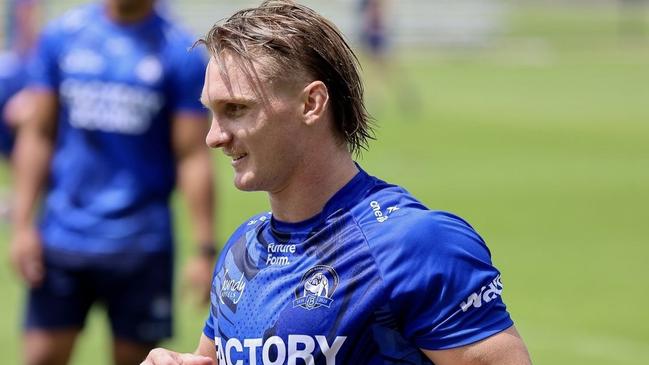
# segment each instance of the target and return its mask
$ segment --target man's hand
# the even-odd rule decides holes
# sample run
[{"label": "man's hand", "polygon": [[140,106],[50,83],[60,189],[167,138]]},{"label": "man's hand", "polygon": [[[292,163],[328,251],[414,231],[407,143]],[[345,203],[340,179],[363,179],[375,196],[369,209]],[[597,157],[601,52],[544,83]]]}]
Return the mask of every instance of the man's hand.
[{"label": "man's hand", "polygon": [[216,365],[215,361],[212,358],[204,356],[191,354],[182,354],[161,348],[157,348],[150,351],[147,357],[140,365]]},{"label": "man's hand", "polygon": [[12,237],[10,249],[10,257],[13,268],[23,279],[26,283],[32,287],[36,287],[40,285],[44,277],[45,271],[43,261],[43,255],[42,242],[39,234],[35,227],[24,227],[26,228],[15,229]]},{"label": "man's hand", "polygon": [[214,257],[198,254],[188,259],[185,265],[184,274],[186,288],[190,290],[193,297],[199,304],[204,305],[208,304],[210,300],[210,293],[212,281],[212,275],[214,267]]}]

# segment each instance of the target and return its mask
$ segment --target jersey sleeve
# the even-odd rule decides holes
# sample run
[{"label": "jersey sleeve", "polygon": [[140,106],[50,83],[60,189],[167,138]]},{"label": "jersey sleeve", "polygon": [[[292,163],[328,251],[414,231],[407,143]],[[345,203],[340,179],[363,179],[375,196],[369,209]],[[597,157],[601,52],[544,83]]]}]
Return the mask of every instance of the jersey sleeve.
[{"label": "jersey sleeve", "polygon": [[402,323],[404,336],[423,349],[438,350],[463,346],[489,337],[510,327],[513,323],[501,298],[502,284],[499,271],[492,265],[490,252],[482,239],[471,226],[460,218],[447,213],[429,211],[408,221],[408,215],[401,218],[405,224],[396,225],[402,229],[392,229],[395,242],[402,241],[391,250],[379,250],[377,256],[390,297],[390,306]]},{"label": "jersey sleeve", "polygon": [[266,221],[270,219],[270,213],[264,213],[253,217],[238,227],[228,240],[220,254],[213,272],[212,284],[210,296],[210,309],[208,317],[205,322],[203,332],[209,339],[214,339],[217,325],[218,314],[217,311],[219,298],[219,294],[214,285],[214,280],[221,267],[226,258],[230,254],[230,249],[234,244],[238,242],[240,238],[256,225]]},{"label": "jersey sleeve", "polygon": [[35,49],[34,55],[30,58],[27,69],[28,78],[27,87],[43,88],[50,90],[57,90],[60,80],[59,61],[58,57],[61,40],[61,33],[57,23],[53,23],[46,27],[40,36]]},{"label": "jersey sleeve", "polygon": [[210,339],[214,340],[215,336],[215,332],[217,313],[215,313],[216,309],[214,305],[214,301],[219,299],[216,296],[217,294],[213,285],[215,275],[218,271],[219,264],[218,262],[214,269],[212,281],[212,285],[210,291],[210,301],[209,312],[208,316],[205,321],[203,329],[203,334]]},{"label": "jersey sleeve", "polygon": [[187,47],[178,47],[178,51],[175,55],[176,62],[175,63],[176,71],[171,73],[170,88],[172,96],[170,101],[172,110],[175,113],[187,112],[205,114],[206,110],[200,102],[200,97],[202,90],[205,74],[207,62],[207,58],[203,48],[188,48],[192,45],[188,43]]}]

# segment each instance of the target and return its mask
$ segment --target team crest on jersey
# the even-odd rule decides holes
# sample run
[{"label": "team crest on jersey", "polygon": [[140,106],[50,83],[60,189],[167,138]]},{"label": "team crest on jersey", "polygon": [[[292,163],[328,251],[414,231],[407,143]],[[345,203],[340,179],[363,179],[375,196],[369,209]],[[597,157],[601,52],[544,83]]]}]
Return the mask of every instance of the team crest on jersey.
[{"label": "team crest on jersey", "polygon": [[301,307],[308,310],[316,309],[323,306],[329,308],[333,301],[332,297],[339,284],[339,276],[332,267],[324,265],[317,265],[305,272],[301,279],[300,283],[295,291],[295,299],[293,302],[293,307]]}]

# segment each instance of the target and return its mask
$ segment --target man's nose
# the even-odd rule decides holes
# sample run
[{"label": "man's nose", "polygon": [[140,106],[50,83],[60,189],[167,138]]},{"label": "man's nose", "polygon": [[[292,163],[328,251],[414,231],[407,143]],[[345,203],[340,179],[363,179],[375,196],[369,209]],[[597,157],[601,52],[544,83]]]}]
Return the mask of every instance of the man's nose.
[{"label": "man's nose", "polygon": [[211,124],[210,129],[206,137],[206,144],[211,148],[218,148],[222,147],[230,141],[230,135],[217,120],[213,115]]}]

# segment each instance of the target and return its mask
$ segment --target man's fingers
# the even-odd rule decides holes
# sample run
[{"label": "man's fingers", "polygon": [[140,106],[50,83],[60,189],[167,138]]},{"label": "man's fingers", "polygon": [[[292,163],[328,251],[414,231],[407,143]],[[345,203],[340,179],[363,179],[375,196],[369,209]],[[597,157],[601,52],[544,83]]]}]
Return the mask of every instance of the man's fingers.
[{"label": "man's fingers", "polygon": [[144,362],[139,365],[182,365],[183,363],[180,357],[180,354],[161,348],[156,348],[151,350],[148,355]]},{"label": "man's fingers", "polygon": [[208,357],[198,355],[190,354],[182,354],[181,357],[182,362],[180,363],[183,365],[214,365],[214,360]]},{"label": "man's fingers", "polygon": [[39,286],[42,282],[44,275],[44,268],[41,260],[36,259],[32,259],[24,263],[24,275],[29,284],[33,287]]},{"label": "man's fingers", "polygon": [[27,256],[17,258],[16,263],[16,268],[18,272],[26,283],[32,287],[36,287],[40,285],[44,277],[45,270],[41,257]]},{"label": "man's fingers", "polygon": [[208,357],[191,354],[181,354],[161,348],[157,348],[150,351],[146,359],[139,365],[215,365],[214,360]]}]

